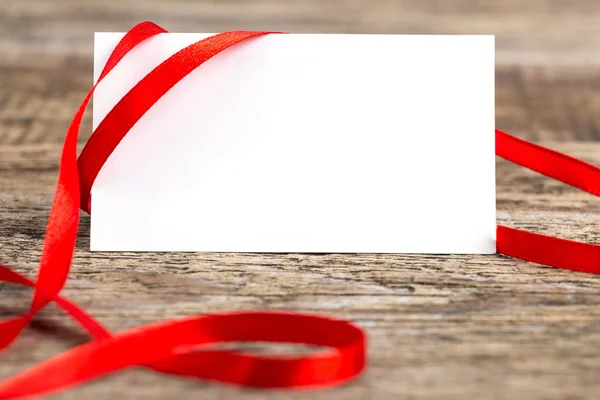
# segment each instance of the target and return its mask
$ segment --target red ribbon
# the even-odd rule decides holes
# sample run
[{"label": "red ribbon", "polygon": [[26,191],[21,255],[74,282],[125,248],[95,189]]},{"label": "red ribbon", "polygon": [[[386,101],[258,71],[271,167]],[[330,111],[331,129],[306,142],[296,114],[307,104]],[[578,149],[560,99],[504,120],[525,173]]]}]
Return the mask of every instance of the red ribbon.
[{"label": "red ribbon", "polygon": [[[497,226],[497,252],[512,257],[545,265],[577,271],[600,274],[600,245],[579,242],[547,236],[503,226]],[[600,197],[600,168],[552,150],[525,141],[500,131],[496,129],[496,154],[502,158]]]},{"label": "red ribbon", "polygon": [[[90,191],[95,178],[106,160],[120,141],[147,110],[178,82],[208,59],[239,42],[270,33],[237,31],[219,34],[190,45],[169,58],[146,76],[112,109],[95,131],[77,161],[76,146],[81,119],[95,87],[88,93],[68,129],[61,158],[58,183],[49,218],[37,282],[32,281],[0,264],[0,280],[34,288],[33,300],[28,313],[0,322],[0,349],[6,348],[42,308],[53,301],[80,323],[95,340],[68,351],[0,383],[0,398],[14,398],[46,394],[131,366],[145,366],[160,372],[256,387],[320,387],[337,385],[356,377],[362,372],[365,365],[366,338],[362,330],[348,322],[304,314],[281,312],[245,312],[203,315],[143,326],[114,335],[78,306],[59,295],[69,272],[76,238],[80,207],[89,212]],[[600,273],[600,246],[570,241],[499,226],[497,233],[498,253],[538,263],[585,272]],[[496,131],[496,154],[504,158],[600,197],[600,169],[573,158]],[[202,345],[237,341],[253,341],[299,343],[331,347],[328,351],[300,357],[263,356],[223,350],[201,350]],[[129,31],[115,48],[99,78],[99,83],[131,49],[148,38],[166,31],[150,22],[143,22]]]}]

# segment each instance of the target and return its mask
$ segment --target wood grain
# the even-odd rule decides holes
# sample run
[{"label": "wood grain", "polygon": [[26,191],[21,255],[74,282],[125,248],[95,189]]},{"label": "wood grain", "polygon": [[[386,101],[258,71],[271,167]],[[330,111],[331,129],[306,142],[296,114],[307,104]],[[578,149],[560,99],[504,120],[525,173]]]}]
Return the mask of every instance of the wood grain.
[{"label": "wood grain", "polygon": [[[348,255],[327,254],[89,253],[89,217],[83,215],[73,267],[65,293],[115,331],[162,319],[221,310],[265,308],[303,310],[352,319],[369,332],[369,370],[361,379],[331,391],[303,393],[251,391],[162,376],[138,368],[53,396],[62,399],[148,398],[257,399],[515,399],[597,399],[600,388],[600,278],[526,263],[500,256]],[[56,178],[61,141],[69,121],[91,82],[92,31],[125,30],[140,20],[151,19],[173,31],[221,31],[231,29],[260,29],[299,32],[443,33],[494,33],[497,41],[497,127],[600,165],[600,2],[543,0],[408,0],[301,0],[209,1],[189,0],[105,1],[59,0],[3,0],[0,4],[0,248],[0,261],[34,277]],[[500,160],[497,165],[498,221],[502,224],[594,243],[600,242],[600,200]],[[5,377],[89,339],[54,307],[49,307],[10,349],[0,355],[0,377]],[[0,316],[14,315],[27,307],[31,291],[3,284],[0,288]],[[91,119],[87,116],[79,144],[89,137]]]}]

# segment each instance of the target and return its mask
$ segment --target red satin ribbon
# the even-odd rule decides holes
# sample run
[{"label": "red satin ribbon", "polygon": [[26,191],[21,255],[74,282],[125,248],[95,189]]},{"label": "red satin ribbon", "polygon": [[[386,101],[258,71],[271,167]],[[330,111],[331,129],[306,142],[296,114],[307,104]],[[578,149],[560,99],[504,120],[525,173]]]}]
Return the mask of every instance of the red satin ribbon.
[{"label": "red satin ribbon", "polygon": [[[53,300],[84,327],[96,340],[68,351],[0,383],[0,398],[14,398],[46,394],[131,366],[146,366],[160,372],[258,387],[318,387],[338,385],[359,375],[365,366],[366,337],[360,329],[348,322],[310,315],[278,312],[247,312],[204,315],[144,326],[113,335],[78,306],[59,295],[69,272],[76,237],[80,206],[89,212],[89,194],[95,178],[105,161],[127,132],[155,102],[180,80],[208,59],[236,43],[269,33],[265,32],[228,32],[199,41],[173,55],[144,78],[119,102],[96,129],[77,162],[76,151],[77,136],[83,113],[95,88],[87,95],[72,121],[65,139],[59,172],[59,179],[49,218],[38,277],[36,283],[0,264],[0,280],[34,287],[33,303],[26,314],[0,322],[0,349],[7,347],[43,307]],[[600,273],[600,246],[570,241],[499,226],[497,240],[498,252],[529,261],[586,272]],[[575,159],[496,131],[497,154],[511,161],[599,196],[600,192],[600,169]],[[198,350],[198,346],[233,341],[255,341],[301,343],[331,347],[331,350],[303,357],[287,357],[261,356],[230,351]],[[166,31],[151,23],[145,22],[138,25],[125,35],[111,55],[99,79],[100,82],[128,52],[147,38]]]},{"label": "red satin ribbon", "polygon": [[[283,312],[245,312],[197,316],[145,326],[113,335],[78,306],[59,296],[68,274],[74,249],[79,217],[80,197],[86,198],[88,192],[79,190],[89,184],[90,169],[97,171],[121,138],[148,108],[181,79],[212,56],[237,43],[267,33],[255,32],[230,32],[211,37],[190,46],[169,59],[144,79],[144,84],[128,94],[102,123],[91,139],[85,151],[85,159],[102,160],[92,167],[78,166],[76,152],[77,136],[83,113],[96,86],[88,94],[76,114],[67,132],[62,154],[57,188],[51,209],[36,283],[4,266],[0,266],[0,280],[34,287],[34,295],[30,310],[23,315],[2,322],[0,326],[0,349],[8,346],[39,311],[53,300],[82,325],[96,340],[68,351],[0,383],[0,398],[14,398],[46,394],[131,366],[147,366],[159,372],[202,378],[255,387],[318,387],[338,385],[359,375],[365,366],[365,335],[359,328],[347,322],[323,317]],[[210,344],[237,341],[253,341],[299,343],[330,347],[328,351],[300,357],[261,356],[230,351],[199,351],[198,347]],[[99,79],[103,79],[125,54],[145,39],[166,31],[151,23],[142,23],[131,30],[116,47]]]},{"label": "red satin ribbon", "polygon": [[[497,252],[512,257],[545,265],[577,271],[600,274],[600,245],[578,242],[529,232],[499,225],[497,229]],[[500,131],[496,129],[496,154],[502,158],[600,197],[600,168],[552,150],[525,141]]]}]

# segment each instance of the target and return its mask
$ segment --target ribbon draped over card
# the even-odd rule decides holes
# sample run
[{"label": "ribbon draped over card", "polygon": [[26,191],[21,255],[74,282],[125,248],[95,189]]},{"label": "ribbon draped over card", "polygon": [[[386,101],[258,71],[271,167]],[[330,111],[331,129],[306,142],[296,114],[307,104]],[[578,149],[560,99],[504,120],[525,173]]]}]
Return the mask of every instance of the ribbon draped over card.
[{"label": "ribbon draped over card", "polygon": [[[0,281],[33,287],[34,292],[30,310],[23,315],[0,322],[0,348],[8,347],[41,309],[53,301],[86,329],[94,340],[50,359],[0,383],[0,398],[7,399],[48,394],[131,366],[145,366],[159,372],[258,387],[321,387],[337,385],[358,377],[365,367],[366,339],[362,330],[349,322],[319,316],[282,312],[243,312],[201,315],[153,324],[114,334],[74,303],[59,295],[70,269],[77,232],[80,207],[90,212],[90,193],[95,179],[106,160],[126,134],[153,105],[178,82],[213,56],[238,43],[270,33],[239,31],[210,36],[181,50],[154,69],[120,100],[97,127],[78,160],[76,153],[77,136],[83,114],[95,88],[91,90],[76,113],[65,138],[59,171],[58,184],[49,217],[37,280],[33,281],[6,266],[0,265]],[[551,266],[592,273],[600,273],[600,246],[566,240],[500,226],[497,230],[497,253]],[[514,137],[496,130],[496,154],[506,159],[600,197],[600,168]],[[237,341],[287,342],[324,346],[331,349],[306,356],[280,357],[200,348],[210,344]],[[112,53],[98,80],[102,81],[127,53],[147,39],[167,31],[146,21],[136,26],[123,37]]]}]

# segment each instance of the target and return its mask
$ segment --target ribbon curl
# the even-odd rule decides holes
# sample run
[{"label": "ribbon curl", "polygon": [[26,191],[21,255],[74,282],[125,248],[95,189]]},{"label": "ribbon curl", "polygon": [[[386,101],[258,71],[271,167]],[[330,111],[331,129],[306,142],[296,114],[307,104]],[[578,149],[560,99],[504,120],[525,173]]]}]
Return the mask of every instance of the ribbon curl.
[{"label": "ribbon curl", "polygon": [[[38,312],[53,301],[76,320],[95,340],[52,358],[0,383],[0,400],[48,394],[132,366],[145,366],[159,372],[257,387],[323,387],[339,385],[360,375],[365,366],[366,338],[362,330],[351,323],[318,316],[284,312],[245,312],[202,315],[152,324],[113,334],[76,304],[60,296],[70,268],[76,239],[80,207],[90,213],[90,191],[97,174],[111,153],[139,118],[174,85],[214,55],[240,42],[275,32],[251,32],[238,31],[219,34],[190,45],[169,58],[142,79],[109,113],[92,135],[78,160],[76,152],[77,137],[83,114],[98,83],[88,93],[71,122],[64,142],[57,187],[50,213],[36,282],[0,264],[0,281],[29,286],[35,290],[30,310],[23,315],[0,322],[0,351],[10,345]],[[600,246],[555,238],[498,225],[497,236],[498,253],[538,263],[585,272],[600,273]],[[504,158],[600,197],[600,168],[522,140],[496,130],[496,154]],[[263,356],[223,350],[200,350],[203,345],[236,341],[253,341],[299,343],[331,347],[327,351],[299,357]],[[144,40],[167,31],[150,22],[142,22],[128,32],[115,48],[99,78],[99,83],[128,52]]]}]

